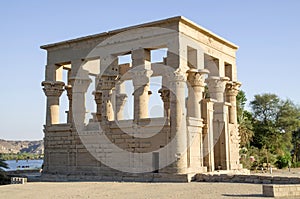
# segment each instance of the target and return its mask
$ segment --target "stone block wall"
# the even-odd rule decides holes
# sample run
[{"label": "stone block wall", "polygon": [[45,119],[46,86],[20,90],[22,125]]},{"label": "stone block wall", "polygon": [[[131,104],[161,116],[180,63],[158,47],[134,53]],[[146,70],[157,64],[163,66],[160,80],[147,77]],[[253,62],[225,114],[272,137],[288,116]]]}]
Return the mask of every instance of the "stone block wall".
[{"label": "stone block wall", "polygon": [[263,185],[263,195],[269,197],[277,197],[294,198],[299,198],[300,196],[300,185]]},{"label": "stone block wall", "polygon": [[300,184],[300,177],[293,177],[273,176],[252,175],[241,175],[235,174],[237,175],[231,174],[197,174],[194,179],[198,182],[227,182],[242,183],[246,183],[267,184]]}]

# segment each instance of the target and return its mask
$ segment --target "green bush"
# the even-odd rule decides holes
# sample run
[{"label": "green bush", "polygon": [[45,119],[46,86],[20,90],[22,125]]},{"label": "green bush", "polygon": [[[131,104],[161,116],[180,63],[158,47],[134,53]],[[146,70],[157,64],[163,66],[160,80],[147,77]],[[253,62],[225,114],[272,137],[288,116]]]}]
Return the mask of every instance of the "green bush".
[{"label": "green bush", "polygon": [[293,168],[299,168],[300,166],[300,162],[293,162],[292,165]]},{"label": "green bush", "polygon": [[282,155],[279,155],[277,158],[277,162],[276,160],[275,165],[278,166],[276,167],[280,169],[288,167],[290,160],[291,162],[291,158],[290,154],[286,154]]},{"label": "green bush", "polygon": [[6,174],[5,172],[1,171],[0,172],[0,185],[10,184],[10,179]]}]

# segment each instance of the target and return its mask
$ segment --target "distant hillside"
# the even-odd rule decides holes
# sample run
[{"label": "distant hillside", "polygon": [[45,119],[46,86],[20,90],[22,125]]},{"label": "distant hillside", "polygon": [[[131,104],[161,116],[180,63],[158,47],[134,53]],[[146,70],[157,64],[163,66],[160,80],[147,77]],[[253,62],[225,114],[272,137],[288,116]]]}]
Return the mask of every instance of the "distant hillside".
[{"label": "distant hillside", "polygon": [[37,141],[9,141],[0,139],[0,153],[25,153],[23,152],[38,154],[43,154],[44,150],[44,145],[43,140]]}]

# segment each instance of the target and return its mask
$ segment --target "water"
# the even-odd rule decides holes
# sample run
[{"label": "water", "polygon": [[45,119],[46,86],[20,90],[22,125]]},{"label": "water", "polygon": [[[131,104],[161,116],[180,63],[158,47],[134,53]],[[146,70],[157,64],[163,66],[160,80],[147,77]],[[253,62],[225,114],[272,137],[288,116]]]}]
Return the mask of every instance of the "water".
[{"label": "water", "polygon": [[6,171],[23,170],[41,169],[43,163],[43,159],[40,159],[36,160],[17,160],[19,161],[13,160],[9,160],[5,161],[8,165],[9,169],[3,169]]}]

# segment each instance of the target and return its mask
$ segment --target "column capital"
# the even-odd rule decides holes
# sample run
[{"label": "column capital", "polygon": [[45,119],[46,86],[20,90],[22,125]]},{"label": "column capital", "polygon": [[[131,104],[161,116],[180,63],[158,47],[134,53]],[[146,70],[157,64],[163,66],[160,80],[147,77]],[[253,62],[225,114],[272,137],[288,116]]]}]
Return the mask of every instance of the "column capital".
[{"label": "column capital", "polygon": [[69,100],[72,100],[72,85],[65,85],[65,90],[67,91],[67,95]]},{"label": "column capital", "polygon": [[119,106],[121,106],[125,104],[127,98],[128,98],[127,94],[126,94],[120,93],[122,94],[117,94],[116,96],[117,100],[116,101]]},{"label": "column capital", "polygon": [[228,82],[229,78],[225,77],[222,77],[212,76],[206,79],[207,83],[209,89],[211,89],[211,92],[222,93],[225,91],[226,83]]},{"label": "column capital", "polygon": [[157,92],[160,93],[161,98],[163,102],[170,102],[170,90],[166,88],[162,88]]},{"label": "column capital", "polygon": [[170,73],[172,74],[168,76],[170,76],[169,79],[171,82],[186,82],[187,78],[186,73],[183,72],[182,69],[179,68],[177,69],[172,73]]},{"label": "column capital", "polygon": [[110,90],[114,88],[116,84],[117,76],[106,75],[102,75],[100,78],[97,88],[98,86],[98,89],[103,90]]},{"label": "column capital", "polygon": [[151,70],[139,68],[135,68],[129,71],[130,76],[131,75],[133,83],[133,85],[138,87],[139,86],[143,86],[149,83],[151,75],[153,74],[153,71]]},{"label": "column capital", "polygon": [[103,103],[102,102],[102,92],[100,90],[96,90],[95,92],[94,90],[92,94],[94,95],[94,99],[97,104]]},{"label": "column capital", "polygon": [[47,97],[60,97],[63,91],[64,91],[64,87],[65,83],[60,81],[44,81],[42,82],[43,90],[44,92]]},{"label": "column capital", "polygon": [[205,74],[209,74],[209,71],[206,69],[198,69],[200,70],[195,69],[191,69],[186,72],[188,73],[187,80],[192,87],[196,87],[196,86],[200,87],[204,87],[205,85],[204,80],[204,76]]},{"label": "column capital", "polygon": [[240,82],[230,81],[231,82],[227,82],[226,87],[226,94],[229,96],[237,96],[237,95],[239,91],[239,87],[240,89],[241,84]]}]

